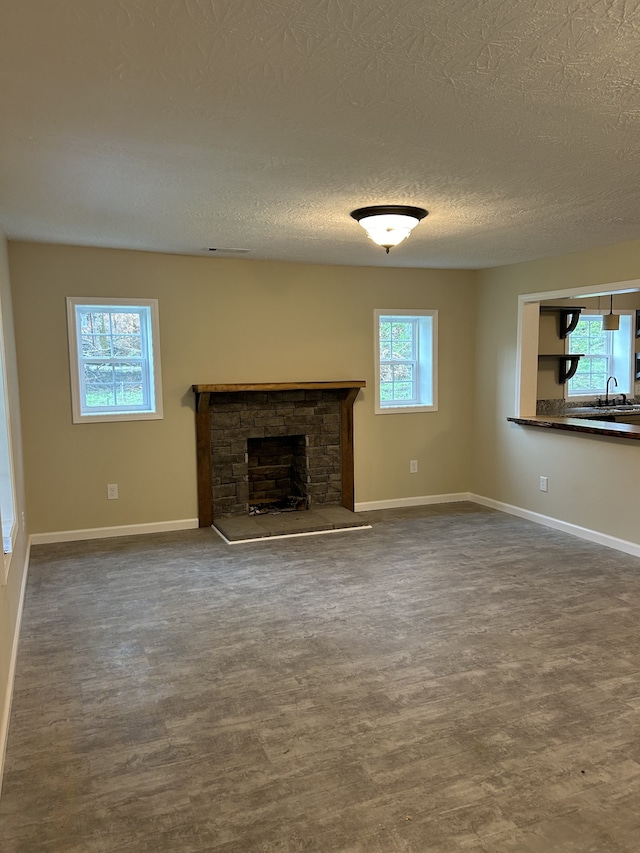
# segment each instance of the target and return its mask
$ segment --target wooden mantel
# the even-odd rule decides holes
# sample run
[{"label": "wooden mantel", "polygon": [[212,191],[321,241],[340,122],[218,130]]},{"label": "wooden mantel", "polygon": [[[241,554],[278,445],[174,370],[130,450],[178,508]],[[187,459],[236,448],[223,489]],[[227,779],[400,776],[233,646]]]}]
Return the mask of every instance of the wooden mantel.
[{"label": "wooden mantel", "polygon": [[366,382],[361,380],[353,380],[351,381],[325,381],[303,382],[268,383],[205,384],[193,384],[192,389],[196,395],[197,410],[200,411],[201,406],[208,408],[211,394],[218,393],[251,392],[286,391],[309,390],[337,390],[342,389],[355,390],[354,399],[358,389],[366,387]]},{"label": "wooden mantel", "polygon": [[212,395],[246,392],[274,392],[310,390],[325,390],[340,391],[342,467],[342,505],[353,511],[354,507],[353,411],[353,405],[360,389],[366,387],[366,382],[362,380],[338,380],[332,381],[215,384],[193,384],[192,389],[196,397],[196,425],[198,482],[199,527],[210,527],[213,522],[211,455],[211,413],[210,404]]}]

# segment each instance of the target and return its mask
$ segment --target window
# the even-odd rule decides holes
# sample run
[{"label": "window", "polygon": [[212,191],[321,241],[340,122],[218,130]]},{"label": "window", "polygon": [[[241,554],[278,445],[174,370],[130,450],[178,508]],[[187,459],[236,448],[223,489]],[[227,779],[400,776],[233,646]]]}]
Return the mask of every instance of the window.
[{"label": "window", "polygon": [[103,299],[94,301],[68,296],[67,301],[73,417],[74,422],[152,419],[162,417],[158,312],[157,300],[137,299]]},{"label": "window", "polygon": [[15,493],[12,454],[11,434],[9,418],[8,385],[6,374],[6,364],[2,323],[0,315],[0,515],[4,561],[3,570],[0,574],[0,582],[4,584],[7,580],[10,556],[17,530],[15,507]]},{"label": "window", "polygon": [[0,369],[0,513],[2,533],[3,551],[5,555],[12,551],[13,543],[15,520],[14,488],[9,421],[9,413],[6,389],[4,350],[0,342],[0,356],[1,360]]},{"label": "window", "polygon": [[607,378],[614,375],[618,384],[610,383],[610,394],[623,393],[628,394],[632,392],[632,361],[633,343],[631,314],[620,314],[620,325],[618,331],[605,331],[602,327],[602,314],[582,314],[575,329],[568,338],[569,343],[568,352],[572,354],[583,354],[575,374],[568,382],[567,396],[572,397],[602,395],[606,393]]},{"label": "window", "polygon": [[431,411],[437,410],[437,310],[425,310],[408,312],[375,310],[376,367],[376,413]]}]

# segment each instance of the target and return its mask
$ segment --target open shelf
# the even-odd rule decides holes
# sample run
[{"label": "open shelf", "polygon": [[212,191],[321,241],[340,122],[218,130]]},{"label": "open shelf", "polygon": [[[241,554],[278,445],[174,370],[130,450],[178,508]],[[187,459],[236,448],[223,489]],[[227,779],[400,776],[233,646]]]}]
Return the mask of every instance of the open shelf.
[{"label": "open shelf", "polygon": [[579,361],[585,354],[540,354],[537,358],[548,360],[550,359],[558,361],[558,380],[559,384],[564,384],[573,377],[578,367]]},{"label": "open shelf", "polygon": [[585,306],[574,306],[570,307],[560,306],[540,306],[540,313],[554,313],[559,315],[559,321],[560,325],[559,334],[560,339],[564,339],[570,335],[575,329],[579,320],[581,311],[584,310]]}]

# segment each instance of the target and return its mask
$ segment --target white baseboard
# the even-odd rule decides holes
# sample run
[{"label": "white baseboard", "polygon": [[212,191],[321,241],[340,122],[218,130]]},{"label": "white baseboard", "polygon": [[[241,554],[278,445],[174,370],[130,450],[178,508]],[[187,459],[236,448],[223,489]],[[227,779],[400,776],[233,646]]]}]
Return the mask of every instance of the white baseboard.
[{"label": "white baseboard", "polygon": [[199,523],[198,518],[169,521],[85,529],[39,533],[32,534],[30,538],[31,545],[56,543],[63,542],[115,537],[174,531],[198,528]]},{"label": "white baseboard", "polygon": [[621,539],[607,534],[499,501],[469,492],[415,497],[356,503],[354,509],[359,512],[443,503],[469,501],[513,515],[620,551],[640,558],[640,544]]},{"label": "white baseboard", "polygon": [[469,499],[473,502],[564,532],[623,552],[640,558],[640,544],[624,540],[619,538],[535,512],[471,493]]},{"label": "white baseboard", "polygon": [[360,512],[387,509],[426,505],[474,500],[470,493],[465,492],[463,493],[455,493],[404,498],[356,503],[354,507],[354,512]]},{"label": "white baseboard", "polygon": [[4,702],[2,717],[0,721],[0,796],[2,789],[2,784],[8,737],[9,726],[18,649],[18,644],[21,626],[27,579],[30,553],[30,543],[27,543],[16,620],[12,643]]}]

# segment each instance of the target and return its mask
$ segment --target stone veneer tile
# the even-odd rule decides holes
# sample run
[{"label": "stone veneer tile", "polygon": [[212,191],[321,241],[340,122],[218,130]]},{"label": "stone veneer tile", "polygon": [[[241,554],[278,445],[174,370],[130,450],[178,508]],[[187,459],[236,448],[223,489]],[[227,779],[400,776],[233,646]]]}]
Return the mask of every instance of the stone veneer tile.
[{"label": "stone veneer tile", "polygon": [[304,435],[306,446],[306,477],[309,500],[314,506],[339,505],[342,499],[342,462],[340,428],[341,408],[339,391],[311,391],[248,392],[217,395],[211,405],[212,420],[212,473],[214,514],[226,513],[243,514],[247,512],[248,493],[247,438],[272,437],[290,435]]}]

